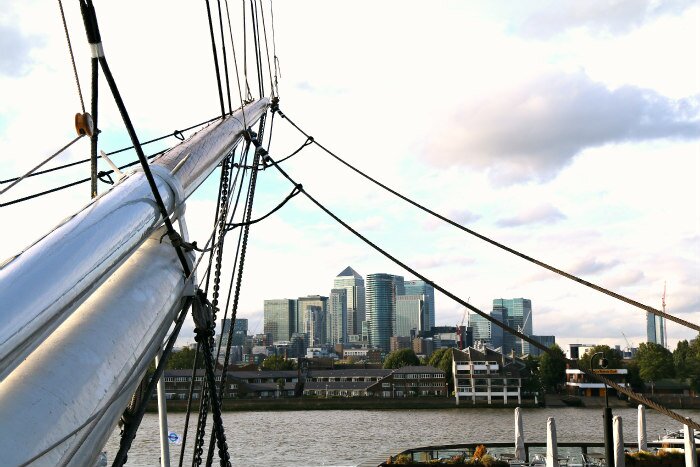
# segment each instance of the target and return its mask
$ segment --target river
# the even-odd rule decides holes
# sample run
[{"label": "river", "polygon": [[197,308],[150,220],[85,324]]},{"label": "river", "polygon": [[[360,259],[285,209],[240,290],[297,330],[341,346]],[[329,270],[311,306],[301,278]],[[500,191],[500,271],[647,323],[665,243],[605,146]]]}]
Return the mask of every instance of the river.
[{"label": "river", "polygon": [[[356,410],[228,412],[223,415],[229,449],[234,466],[355,466],[366,459],[397,452],[407,448],[427,445],[497,441],[512,442],[514,426],[513,409],[487,409],[399,410]],[[559,441],[602,441],[602,409],[570,408],[548,408],[544,409],[523,409],[525,441],[546,441],[546,417],[555,417]],[[130,452],[127,466],[157,466],[159,457],[158,418],[156,414],[146,414]],[[648,440],[654,439],[666,429],[673,430],[681,429],[680,423],[647,409]],[[614,409],[614,415],[622,415],[625,441],[636,441],[637,412],[634,408]],[[169,416],[170,430],[182,434],[186,414],[176,413]],[[105,447],[110,463],[118,448],[118,431],[115,431]],[[180,446],[171,445],[172,466],[178,465]],[[680,410],[682,414],[696,420],[700,419],[700,410]],[[188,441],[184,465],[191,465],[192,443]],[[196,413],[192,422],[196,425]]]}]

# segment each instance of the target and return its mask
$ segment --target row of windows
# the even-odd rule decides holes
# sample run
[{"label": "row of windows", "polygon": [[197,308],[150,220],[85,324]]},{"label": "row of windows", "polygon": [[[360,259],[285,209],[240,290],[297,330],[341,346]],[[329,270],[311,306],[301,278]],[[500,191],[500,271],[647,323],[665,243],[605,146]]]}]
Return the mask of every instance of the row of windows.
[{"label": "row of windows", "polygon": [[377,377],[315,377],[317,378],[312,377],[310,381],[319,382],[350,382],[348,381],[357,382],[368,382],[377,381],[381,378]]},{"label": "row of windows", "polygon": [[397,374],[393,375],[395,380],[396,379],[419,379],[438,378],[443,378],[444,376],[445,375],[437,374],[431,374],[425,373],[427,374]]}]

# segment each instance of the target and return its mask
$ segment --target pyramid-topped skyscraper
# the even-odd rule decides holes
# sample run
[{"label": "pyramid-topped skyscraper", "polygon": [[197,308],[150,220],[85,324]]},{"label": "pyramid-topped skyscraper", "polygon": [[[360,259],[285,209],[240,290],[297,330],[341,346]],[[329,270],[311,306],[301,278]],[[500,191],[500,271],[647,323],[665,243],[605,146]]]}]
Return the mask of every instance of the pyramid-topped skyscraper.
[{"label": "pyramid-topped skyscraper", "polygon": [[365,319],[365,289],[364,280],[362,276],[349,266],[340,272],[334,280],[333,289],[345,289],[347,292],[347,334],[361,334],[362,328],[362,323]]}]

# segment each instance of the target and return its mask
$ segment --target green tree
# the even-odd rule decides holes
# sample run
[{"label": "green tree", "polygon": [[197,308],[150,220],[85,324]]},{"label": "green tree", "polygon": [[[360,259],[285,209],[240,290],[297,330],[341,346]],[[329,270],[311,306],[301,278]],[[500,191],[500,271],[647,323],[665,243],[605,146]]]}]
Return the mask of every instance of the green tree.
[{"label": "green tree", "polygon": [[412,349],[402,349],[389,353],[385,359],[383,367],[386,369],[395,369],[407,366],[416,366],[420,365],[420,361]]},{"label": "green tree", "polygon": [[[166,365],[166,369],[192,369],[196,350],[189,347],[185,347],[180,350],[171,352]],[[202,353],[201,355],[201,351],[198,355],[198,364],[197,368],[203,368],[204,366]]]},{"label": "green tree", "polygon": [[644,392],[644,383],[640,375],[639,365],[633,360],[625,363],[625,365],[628,371],[626,378],[627,382],[635,392]]},{"label": "green tree", "polygon": [[687,340],[683,340],[678,342],[676,349],[673,352],[673,358],[675,374],[677,378],[687,378],[691,375],[689,374],[688,361],[688,356],[690,353],[690,345]]},{"label": "green tree", "polygon": [[[579,356],[578,364],[580,369],[589,370],[592,356],[599,352],[603,352],[603,356],[608,360],[608,368],[613,369],[618,369],[622,368],[622,356],[620,352],[612,349],[606,345],[596,345],[587,351],[583,356]],[[599,368],[599,362],[600,356],[596,356],[596,360],[593,364],[593,368],[595,369]]]},{"label": "green tree", "polygon": [[454,389],[454,385],[452,369],[452,349],[448,348],[443,348],[433,352],[428,361],[428,365],[435,367],[445,372],[446,379],[448,384],[448,393]]},{"label": "green tree", "polygon": [[680,378],[689,379],[691,385],[695,391],[700,391],[700,333],[696,338],[689,341],[680,341],[676,349],[673,353],[673,358],[676,376]]},{"label": "green tree", "polygon": [[672,353],[660,345],[655,343],[641,343],[634,359],[635,363],[639,366],[639,373],[642,380],[652,382],[652,394],[653,392],[653,383],[663,378],[669,378],[674,376],[674,363]]},{"label": "green tree", "polygon": [[556,391],[559,384],[565,383],[566,379],[566,368],[565,355],[561,348],[556,343],[549,347],[557,355],[553,356],[548,353],[544,353],[540,356],[539,363],[539,374],[542,385],[546,391]]},{"label": "green tree", "polygon": [[294,361],[286,359],[281,356],[274,355],[268,357],[264,359],[260,366],[261,370],[296,370],[296,365]]}]

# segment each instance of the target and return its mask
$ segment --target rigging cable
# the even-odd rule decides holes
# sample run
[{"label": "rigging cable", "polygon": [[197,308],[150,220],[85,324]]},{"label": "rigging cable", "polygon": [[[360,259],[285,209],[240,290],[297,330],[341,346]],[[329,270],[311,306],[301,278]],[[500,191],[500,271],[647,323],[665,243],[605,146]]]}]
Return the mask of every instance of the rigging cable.
[{"label": "rigging cable", "polygon": [[97,180],[98,176],[97,171],[97,161],[98,157],[97,153],[98,149],[98,137],[99,133],[98,124],[98,70],[99,62],[97,57],[91,57],[91,110],[94,129],[90,143],[90,159],[91,165],[90,169],[91,177],[91,198],[95,198],[98,194],[97,189]]},{"label": "rigging cable", "polygon": [[[0,207],[4,207],[26,201],[39,197],[57,192],[91,180],[91,176],[47,190],[3,203],[0,203]],[[121,169],[128,168],[140,163],[141,161],[137,160],[119,167],[117,168]],[[147,157],[147,159],[152,159],[166,152],[168,150],[162,150]],[[106,175],[114,173],[114,170],[101,171],[98,175]]]},{"label": "rigging cable", "polygon": [[260,50],[259,35],[257,17],[257,10],[255,0],[250,0],[251,12],[251,20],[253,33],[255,57],[256,61],[256,68],[260,98],[264,98],[264,87],[262,69],[262,64]]},{"label": "rigging cable", "polygon": [[272,72],[272,68],[270,63],[270,59],[266,29],[264,11],[263,7],[262,0],[259,0],[260,4],[260,15],[262,20],[263,26],[262,31],[263,29],[263,35],[264,39],[267,62],[270,81],[271,93],[271,97],[276,97],[275,87],[275,83],[273,79]]},{"label": "rigging cable", "polygon": [[[174,137],[184,142],[184,137],[183,133],[220,119],[220,117],[218,116],[180,130],[175,130],[171,133],[149,140],[139,143],[143,146],[172,137]],[[84,159],[65,164],[26,175],[26,177],[31,177],[67,168],[91,161],[92,160],[89,158]],[[113,155],[133,149],[134,145],[132,145],[106,153],[107,157]],[[21,177],[15,177],[10,179],[0,180],[0,184],[10,183]],[[97,156],[98,160],[102,156]]]},{"label": "rigging cable", "polygon": [[272,29],[273,54],[274,74],[274,85],[276,89],[276,96],[279,96],[278,77],[281,77],[281,72],[278,58],[276,52],[275,30],[274,25],[274,11],[272,3],[272,0],[270,0],[271,29]]},{"label": "rigging cable", "polygon": [[[292,184],[299,187],[306,197],[333,219],[368,245],[399,266],[435,288],[456,302],[474,312],[513,335],[527,342],[557,359],[563,358],[552,350],[534,339],[505,324],[455,295],[390,254],[351,227],[313,197],[288,175],[279,165],[275,165],[278,171]],[[653,401],[646,397],[616,383],[608,378],[584,368],[579,368],[583,373],[592,378],[602,382],[633,399],[646,405],[694,429],[700,429],[700,424],[689,419]],[[578,367],[577,362],[564,357],[564,361],[574,368]],[[265,157],[271,159],[269,155]]]},{"label": "rigging cable", "polygon": [[209,0],[205,0],[206,7],[207,11],[210,34],[211,39],[215,70],[220,104],[221,114],[221,118],[225,117],[226,112],[225,112],[223,96],[220,73],[217,54],[212,21]]},{"label": "rigging cable", "polygon": [[[0,195],[5,193],[24,179],[33,175],[35,171],[54,158],[59,155],[66,150],[86,134],[80,134],[75,138],[60,149],[23,175],[13,179],[11,184],[0,191]],[[15,204],[12,202],[10,203],[0,204],[2,206],[9,204]]]},{"label": "rigging cable", "polygon": [[175,326],[162,353],[155,371],[151,377],[145,392],[145,396],[137,408],[129,425],[125,425],[120,441],[120,446],[113,462],[113,467],[120,467],[126,463],[127,455],[145,412],[147,405],[164,370],[173,347],[183,324],[188,311],[193,302],[193,297],[186,297],[181,311],[175,323]]},{"label": "rigging cable", "polygon": [[[467,233],[525,260],[583,285],[633,306],[700,332],[700,326],[641,303],[564,271],[511,248],[445,217],[388,187],[342,159],[317,141],[312,140],[318,147],[344,165],[363,177],[412,205],[437,218]],[[310,138],[310,136],[278,109],[277,112],[302,134]]]},{"label": "rigging cable", "polygon": [[61,0],[58,0],[61,15],[65,33],[72,65],[81,107],[83,115],[85,112],[85,107],[78,74],[73,52],[66,20]]},{"label": "rigging cable", "polygon": [[225,0],[226,13],[227,17],[227,21],[233,56],[234,62],[234,67],[236,75],[237,84],[239,97],[241,106],[241,110],[243,119],[243,123],[244,129],[248,127],[246,120],[245,105],[242,94],[240,78],[239,73],[235,48],[235,44],[233,39],[232,28],[229,11],[228,0]]},{"label": "rigging cable", "polygon": [[296,187],[273,209],[263,216],[257,219],[250,221],[246,221],[239,223],[233,223],[227,224],[227,230],[232,230],[238,227],[245,226],[249,226],[257,223],[265,219],[276,212],[280,209],[289,201],[295,196],[301,192],[301,187]]},{"label": "rigging cable", "polygon": [[247,41],[246,20],[245,7],[246,1],[242,0],[242,4],[243,32],[243,44],[244,52],[243,50],[244,66],[244,79],[246,87],[246,100],[248,101],[252,100],[252,96],[249,83],[247,69]]},{"label": "rigging cable", "polygon": [[221,37],[221,44],[223,59],[225,81],[229,114],[233,113],[232,112],[231,95],[228,69],[227,62],[226,45],[224,37],[223,20],[221,6],[221,0],[217,0],[218,12],[219,18],[219,22]]}]

